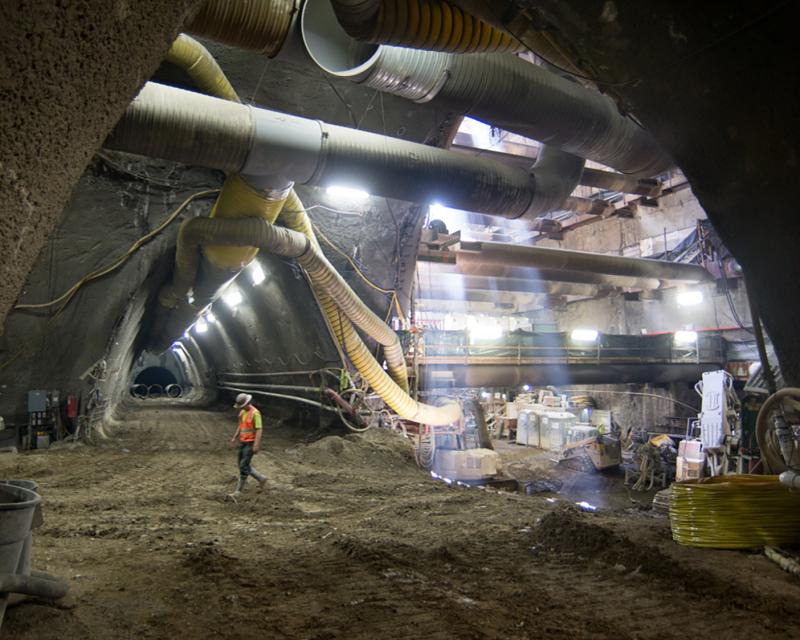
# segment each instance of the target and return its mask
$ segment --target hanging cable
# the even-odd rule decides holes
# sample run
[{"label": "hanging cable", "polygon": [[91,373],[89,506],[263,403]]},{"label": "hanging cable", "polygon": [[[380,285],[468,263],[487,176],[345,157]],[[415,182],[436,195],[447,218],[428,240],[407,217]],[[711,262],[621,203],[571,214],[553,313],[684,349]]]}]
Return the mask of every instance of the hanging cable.
[{"label": "hanging cable", "polygon": [[124,264],[138,249],[151,240],[169,226],[191,202],[197,199],[219,193],[219,189],[210,189],[193,194],[187,198],[159,225],[153,230],[133,243],[127,251],[106,266],[89,273],[74,284],[59,297],[44,303],[24,303],[15,305],[14,310],[37,309],[47,308],[62,303],[57,313],[62,311],[74,297],[78,290],[87,283],[102,277],[114,271]]}]

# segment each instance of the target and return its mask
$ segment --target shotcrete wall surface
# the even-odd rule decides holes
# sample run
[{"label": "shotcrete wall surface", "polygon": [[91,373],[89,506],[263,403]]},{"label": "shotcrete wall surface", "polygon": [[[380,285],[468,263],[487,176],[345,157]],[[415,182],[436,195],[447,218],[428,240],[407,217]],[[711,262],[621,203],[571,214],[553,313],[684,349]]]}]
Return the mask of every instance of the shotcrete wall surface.
[{"label": "shotcrete wall surface", "polygon": [[191,9],[202,3],[198,0],[116,0],[112,2],[84,2],[41,0],[13,0],[0,3],[0,23],[3,32],[0,41],[0,200],[2,208],[0,238],[0,324],[5,319],[50,232],[56,227],[64,205],[88,162],[144,80],[155,70]]},{"label": "shotcrete wall surface", "polygon": [[[19,302],[42,303],[58,297],[89,272],[106,265],[126,251],[133,242],[160,224],[190,193],[216,187],[221,183],[221,174],[204,170],[127,160],[115,155],[109,165],[104,159],[93,162],[78,183],[57,227],[48,240],[26,281]],[[112,337],[132,298],[154,268],[162,261],[162,278],[171,256],[179,220],[142,248],[117,271],[83,286],[69,304],[59,314],[60,304],[41,310],[16,310],[7,317],[0,352],[0,414],[8,419],[25,417],[25,392],[30,389],[60,390],[64,394],[81,392],[92,380],[89,376],[82,382],[79,378],[92,364],[105,358],[107,350],[114,346]],[[184,216],[198,215],[210,206],[211,198],[193,202],[184,212]],[[127,380],[128,370],[107,361],[104,374]],[[149,290],[158,284],[152,279],[146,283]],[[135,332],[126,346],[133,349]],[[135,176],[150,176],[146,181]]]}]

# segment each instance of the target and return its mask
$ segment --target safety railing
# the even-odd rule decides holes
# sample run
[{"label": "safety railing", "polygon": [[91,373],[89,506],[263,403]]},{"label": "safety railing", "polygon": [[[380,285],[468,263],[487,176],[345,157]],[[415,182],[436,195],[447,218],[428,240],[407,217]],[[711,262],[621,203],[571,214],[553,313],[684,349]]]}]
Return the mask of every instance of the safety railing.
[{"label": "safety railing", "polygon": [[565,363],[641,363],[645,364],[724,363],[726,359],[726,341],[718,335],[698,335],[695,341],[687,343],[677,343],[674,334],[663,334],[655,336],[643,336],[599,335],[597,340],[592,342],[578,342],[565,333],[536,334],[524,332],[509,334],[495,341],[470,342],[468,333],[459,331],[437,331],[424,334],[416,343],[416,356],[420,364],[442,362],[461,362],[465,364],[495,363],[522,364],[556,362]]}]

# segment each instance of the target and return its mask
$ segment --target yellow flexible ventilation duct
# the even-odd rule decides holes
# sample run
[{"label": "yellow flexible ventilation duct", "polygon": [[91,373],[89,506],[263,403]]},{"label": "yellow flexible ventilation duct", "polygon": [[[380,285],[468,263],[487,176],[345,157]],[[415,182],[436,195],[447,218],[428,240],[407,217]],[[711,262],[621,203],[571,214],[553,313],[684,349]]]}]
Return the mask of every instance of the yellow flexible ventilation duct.
[{"label": "yellow flexible ventilation duct", "polygon": [[[200,90],[213,96],[239,103],[239,96],[209,51],[193,38],[180,33],[169,50],[166,59],[182,69],[190,76]],[[288,188],[265,194],[256,190],[239,175],[229,174],[209,216],[226,219],[258,216],[270,222],[274,222],[288,194]],[[254,25],[263,30],[274,23],[264,19],[268,12],[258,12],[254,3],[224,2],[212,2],[206,4],[195,22],[216,19],[226,23],[244,19],[246,15],[255,11]],[[237,270],[243,268],[257,255],[259,249],[252,247],[224,246],[207,245],[203,247],[205,255],[214,266],[227,270]],[[179,278],[188,271],[179,262],[186,257],[179,253],[176,257],[176,289],[188,290],[194,282],[184,283]],[[165,288],[159,295],[160,302],[171,309],[178,305],[171,289]]]},{"label": "yellow flexible ventilation duct", "polygon": [[360,299],[325,257],[320,247],[305,209],[296,193],[293,189],[287,199],[280,217],[286,226],[305,235],[312,242],[312,250],[297,259],[306,271],[317,292],[332,300],[340,311],[372,338],[382,345],[389,375],[404,392],[408,392],[408,377],[404,354],[397,334]]},{"label": "yellow flexible ventilation duct", "polygon": [[[444,425],[453,423],[460,419],[461,412],[457,403],[451,403],[441,406],[434,406],[417,402],[387,374],[375,359],[348,319],[344,317],[333,298],[312,279],[312,283],[323,311],[330,324],[334,334],[353,364],[373,390],[402,418],[416,422],[434,425]],[[320,248],[308,216],[299,198],[292,192],[287,200],[285,208],[278,220],[289,228],[304,234],[310,240],[312,247]]]},{"label": "yellow flexible ventilation duct", "polygon": [[493,52],[515,52],[524,48],[511,36],[479,19],[446,0],[331,0],[338,20],[350,36],[360,41],[435,51],[458,53]]},{"label": "yellow flexible ventilation duct", "polygon": [[184,34],[179,34],[167,54],[166,60],[184,70],[201,91],[210,95],[236,102],[240,102],[239,97],[216,61],[204,46],[194,39]]},{"label": "yellow flexible ventilation duct", "polygon": [[[310,230],[310,223],[303,219],[304,211],[296,196],[292,201],[294,215],[283,220],[288,224],[292,224],[296,229],[275,226],[260,218],[252,217],[235,220],[214,219],[201,217],[186,220],[179,231],[175,278],[170,286],[175,297],[185,296],[186,286],[194,280],[200,259],[199,248],[212,243],[239,246],[246,242],[276,254],[301,260],[305,256],[320,251],[313,235],[307,236],[301,230]],[[454,403],[436,407],[417,402],[383,370],[354,328],[350,320],[342,311],[331,293],[337,290],[326,281],[320,282],[312,279],[311,283],[335,337],[364,379],[397,414],[406,419],[433,425],[451,424],[460,418],[460,407]],[[350,290],[348,296],[355,296]]]},{"label": "yellow flexible ventilation duct", "polygon": [[[333,332],[358,371],[379,396],[402,418],[432,425],[450,424],[460,419],[460,407],[455,402],[439,407],[419,403],[409,396],[407,374],[403,352],[396,334],[359,299],[324,256],[317,241],[305,208],[293,189],[269,193],[258,192],[239,175],[231,174],[227,178],[209,219],[197,218],[185,221],[179,231],[173,280],[159,291],[159,300],[163,306],[174,309],[194,285],[199,263],[199,246],[211,263],[220,268],[233,270],[242,268],[254,258],[260,247],[295,258],[307,269],[312,286]],[[239,102],[238,96],[208,51],[191,38],[180,37],[171,50],[169,59],[191,73],[199,88],[219,97]],[[351,319],[383,346],[389,374],[381,367],[354,328]],[[304,244],[272,224],[282,209],[281,219],[288,228],[298,232],[308,241]],[[252,242],[249,246],[241,245],[243,241]]]},{"label": "yellow flexible ventilation duct", "polygon": [[[208,49],[194,39],[181,33],[167,52],[166,60],[186,71],[200,90],[218,98],[241,103],[239,96]],[[229,174],[211,211],[211,218],[233,219],[257,216],[274,223],[288,194],[288,188],[265,194],[256,190],[239,175]],[[253,27],[273,33],[270,37],[274,39],[275,20],[268,19],[273,13],[258,10],[258,3],[222,2],[211,1],[206,3],[198,16],[192,24],[210,25],[209,21],[218,20],[224,25],[244,19],[253,21]],[[203,251],[211,263],[220,269],[237,270],[246,266],[259,253],[256,247],[219,246],[211,244],[203,247]],[[186,283],[182,279],[188,271],[182,262],[190,258],[181,254],[179,243],[175,261],[175,279],[172,287],[165,287],[159,294],[159,299],[163,305],[173,309],[177,305],[176,291],[188,291],[193,282]]]},{"label": "yellow flexible ventilation duct", "polygon": [[232,46],[259,52],[269,57],[275,56],[281,49],[291,26],[299,4],[296,0],[207,0],[198,14],[186,27],[186,31]]},{"label": "yellow flexible ventilation duct", "polygon": [[[211,218],[235,219],[256,216],[271,223],[275,221],[290,191],[285,189],[267,194],[257,191],[246,182],[241,176],[233,174],[228,177],[210,214]],[[203,246],[203,252],[212,264],[222,269],[239,270],[251,262],[258,253],[258,249],[254,247],[220,246],[211,244]]]}]

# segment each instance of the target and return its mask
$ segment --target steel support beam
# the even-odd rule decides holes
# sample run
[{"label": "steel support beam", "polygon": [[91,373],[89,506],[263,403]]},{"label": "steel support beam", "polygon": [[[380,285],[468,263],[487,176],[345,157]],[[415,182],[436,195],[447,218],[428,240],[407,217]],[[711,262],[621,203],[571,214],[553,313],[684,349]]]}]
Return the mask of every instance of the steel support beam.
[{"label": "steel support beam", "polygon": [[[523,385],[608,384],[644,383],[661,384],[684,381],[691,382],[701,378],[703,372],[720,368],[720,363],[664,364],[560,364],[513,365],[480,365],[476,364],[420,365],[421,388],[428,389],[451,387],[460,388],[501,387],[518,387]],[[445,375],[434,375],[435,371]]]},{"label": "steel support beam", "polygon": [[621,256],[601,254],[570,250],[485,242],[461,243],[461,250],[456,251],[456,263],[464,272],[464,266],[468,263],[475,265],[500,265],[504,267],[525,267],[561,271],[575,271],[621,277],[653,279],[674,283],[695,283],[710,280],[711,276],[703,267],[696,265]]}]

